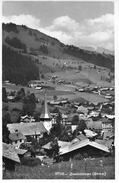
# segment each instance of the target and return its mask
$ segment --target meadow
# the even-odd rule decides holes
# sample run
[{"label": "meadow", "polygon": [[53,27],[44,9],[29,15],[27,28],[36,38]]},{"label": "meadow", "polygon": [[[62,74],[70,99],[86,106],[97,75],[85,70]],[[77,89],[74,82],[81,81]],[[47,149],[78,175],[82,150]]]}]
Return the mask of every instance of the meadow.
[{"label": "meadow", "polygon": [[[20,165],[16,165],[16,171],[14,172],[8,172],[10,171],[3,172],[3,179],[115,179],[115,172],[114,157],[101,157],[103,158],[89,159],[91,158],[84,160],[71,160],[73,161],[65,162],[55,163],[51,165],[43,165],[45,166],[39,165],[35,166],[31,167],[31,166]],[[101,162],[102,160],[102,164]]]}]

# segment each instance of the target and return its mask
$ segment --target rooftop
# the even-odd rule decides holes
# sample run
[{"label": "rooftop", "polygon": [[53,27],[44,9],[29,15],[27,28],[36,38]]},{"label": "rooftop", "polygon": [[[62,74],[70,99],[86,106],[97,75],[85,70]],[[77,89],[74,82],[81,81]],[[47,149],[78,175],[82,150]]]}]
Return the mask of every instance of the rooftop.
[{"label": "rooftop", "polygon": [[101,144],[97,143],[93,141],[89,141],[88,139],[86,140],[85,140],[72,144],[70,144],[70,145],[60,149],[60,155],[62,155],[73,151],[81,148],[89,145],[90,146],[94,147],[98,149],[109,153],[109,151],[108,147],[105,146]]},{"label": "rooftop", "polygon": [[10,144],[3,143],[2,145],[3,151],[2,149],[3,155],[3,157],[10,159],[16,162],[20,163],[20,160],[14,147]]},{"label": "rooftop", "polygon": [[20,140],[21,139],[25,139],[25,137],[22,133],[18,132],[14,132],[16,133],[12,133],[9,135],[9,139],[12,141]]},{"label": "rooftop", "polygon": [[13,133],[17,130],[22,133],[22,134],[26,136],[31,135],[36,135],[34,134],[39,135],[43,133],[47,132],[47,131],[42,122],[34,122],[32,123],[19,123],[7,124],[7,126],[11,133]]}]

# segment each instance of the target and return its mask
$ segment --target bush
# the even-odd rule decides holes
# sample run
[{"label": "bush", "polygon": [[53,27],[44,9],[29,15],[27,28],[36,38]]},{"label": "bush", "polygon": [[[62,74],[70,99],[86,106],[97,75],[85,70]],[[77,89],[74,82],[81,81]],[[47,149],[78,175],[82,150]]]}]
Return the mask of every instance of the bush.
[{"label": "bush", "polygon": [[88,154],[86,153],[84,153],[83,156],[83,158],[88,158]]},{"label": "bush", "polygon": [[78,160],[84,159],[83,158],[83,156],[79,153],[75,155],[73,159]]},{"label": "bush", "polygon": [[24,157],[21,161],[22,165],[29,166],[36,166],[41,165],[42,161],[41,163],[41,160],[38,158]]}]

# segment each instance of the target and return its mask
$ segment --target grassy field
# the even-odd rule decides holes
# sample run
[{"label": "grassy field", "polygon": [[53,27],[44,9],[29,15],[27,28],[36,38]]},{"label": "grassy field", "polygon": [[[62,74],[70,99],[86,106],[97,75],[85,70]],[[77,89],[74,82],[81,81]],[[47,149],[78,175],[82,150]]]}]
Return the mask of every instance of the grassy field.
[{"label": "grassy field", "polygon": [[[54,95],[56,95],[58,99],[64,98],[68,98],[70,100],[76,99],[75,100],[81,97],[87,100],[87,101],[94,102],[104,102],[108,101],[107,99],[103,98],[103,97],[96,94],[92,94],[86,93],[85,92],[81,93],[82,92],[75,93],[74,86],[66,85],[57,85],[56,88],[56,90],[47,90],[47,98],[50,100],[52,100]],[[26,91],[30,90],[30,93],[34,93],[36,97],[40,99],[44,99],[44,89],[43,91],[39,91],[32,88],[27,87],[23,87],[25,90]],[[21,89],[22,87],[22,86],[18,86],[8,85],[3,84],[3,87],[5,87],[7,91],[17,91]],[[11,105],[13,105],[12,103]]]},{"label": "grassy field", "polygon": [[[20,165],[16,165],[16,170],[15,172],[11,172],[7,171],[3,173],[3,179],[115,179],[115,166],[114,157],[108,157],[106,158],[100,158],[94,159],[80,160],[73,160],[70,162],[65,162],[57,163],[47,166],[49,165],[40,166],[42,165],[33,166],[35,167]],[[102,167],[101,164],[100,159],[101,161],[102,159]]]}]

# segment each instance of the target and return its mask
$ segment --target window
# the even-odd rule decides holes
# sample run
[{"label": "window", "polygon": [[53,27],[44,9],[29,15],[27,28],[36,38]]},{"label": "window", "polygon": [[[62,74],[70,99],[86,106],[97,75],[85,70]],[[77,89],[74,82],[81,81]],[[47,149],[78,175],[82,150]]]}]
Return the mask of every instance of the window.
[{"label": "window", "polygon": [[17,142],[18,141],[15,141],[15,145]]},{"label": "window", "polygon": [[20,139],[20,142],[22,142],[22,139]]}]

